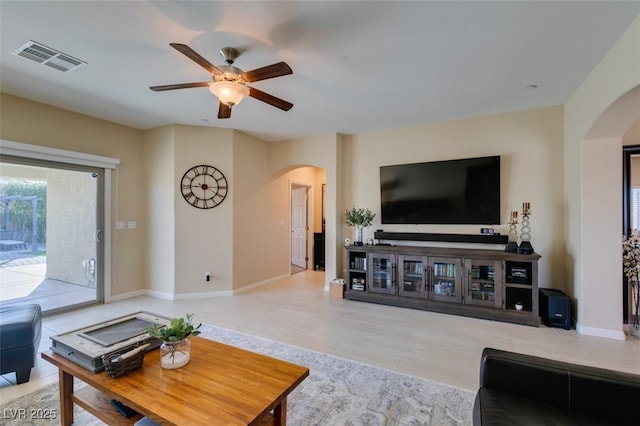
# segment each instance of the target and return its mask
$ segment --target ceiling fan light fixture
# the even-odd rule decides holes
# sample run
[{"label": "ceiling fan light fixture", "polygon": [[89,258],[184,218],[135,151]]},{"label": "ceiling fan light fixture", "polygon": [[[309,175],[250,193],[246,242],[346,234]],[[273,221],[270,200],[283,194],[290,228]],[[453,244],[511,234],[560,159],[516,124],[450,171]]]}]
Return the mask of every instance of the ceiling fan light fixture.
[{"label": "ceiling fan light fixture", "polygon": [[250,90],[245,86],[234,82],[226,81],[213,82],[209,87],[210,92],[214,94],[218,98],[221,103],[231,107],[239,104],[245,97],[249,96]]},{"label": "ceiling fan light fixture", "polygon": [[281,62],[244,72],[232,64],[239,54],[237,50],[230,48],[223,48],[221,53],[225,60],[226,65],[215,66],[187,45],[179,43],[170,43],[170,46],[177,50],[210,73],[213,81],[207,81],[188,83],[153,86],[149,89],[158,92],[170,90],[203,87],[208,87],[211,93],[219,99],[218,112],[218,119],[230,119],[232,107],[239,104],[246,97],[250,97],[287,112],[292,108],[293,104],[252,87],[245,86],[246,84],[292,74],[292,70],[285,62]]}]

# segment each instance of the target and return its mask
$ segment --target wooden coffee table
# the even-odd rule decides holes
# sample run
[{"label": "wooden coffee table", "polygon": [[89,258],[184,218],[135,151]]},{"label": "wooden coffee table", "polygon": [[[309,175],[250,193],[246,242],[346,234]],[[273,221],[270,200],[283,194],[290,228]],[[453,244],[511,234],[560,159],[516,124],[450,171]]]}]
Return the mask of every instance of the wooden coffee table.
[{"label": "wooden coffee table", "polygon": [[[73,424],[73,403],[77,404],[110,425],[132,424],[144,416],[162,424],[189,425],[204,425],[223,424],[227,425],[286,424],[287,395],[309,375],[308,368],[203,338],[191,336],[191,362],[180,369],[166,370],[160,367],[159,350],[154,350],[146,354],[142,368],[115,379],[108,376],[105,372],[93,373],[59,355],[49,351],[41,353],[43,358],[59,368],[61,423],[66,426]],[[126,419],[110,405],[110,399],[117,399],[142,415]],[[89,385],[74,392],[73,380],[74,376]]]}]

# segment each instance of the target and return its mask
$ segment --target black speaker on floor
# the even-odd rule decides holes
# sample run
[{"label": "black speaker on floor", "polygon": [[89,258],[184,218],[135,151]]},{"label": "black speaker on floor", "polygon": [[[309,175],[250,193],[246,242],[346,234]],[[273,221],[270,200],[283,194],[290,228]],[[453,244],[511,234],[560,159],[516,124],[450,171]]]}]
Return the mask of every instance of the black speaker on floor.
[{"label": "black speaker on floor", "polygon": [[545,324],[550,327],[561,327],[567,330],[571,329],[571,306],[570,299],[563,292],[559,290],[543,288],[539,290],[539,309],[540,315]]}]

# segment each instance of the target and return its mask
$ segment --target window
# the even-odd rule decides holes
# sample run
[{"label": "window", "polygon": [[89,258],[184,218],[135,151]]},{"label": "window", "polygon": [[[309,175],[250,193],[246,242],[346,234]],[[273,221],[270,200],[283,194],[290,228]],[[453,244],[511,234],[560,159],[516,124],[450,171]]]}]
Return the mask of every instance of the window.
[{"label": "window", "polygon": [[639,229],[640,231],[640,187],[632,187],[630,193],[630,230]]}]

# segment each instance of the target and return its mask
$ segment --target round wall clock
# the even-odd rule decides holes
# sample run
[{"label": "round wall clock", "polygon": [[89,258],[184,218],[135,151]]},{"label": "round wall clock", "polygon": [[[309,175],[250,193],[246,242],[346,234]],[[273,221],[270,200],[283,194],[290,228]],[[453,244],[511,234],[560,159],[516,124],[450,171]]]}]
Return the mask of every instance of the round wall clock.
[{"label": "round wall clock", "polygon": [[204,209],[209,209],[217,206],[225,199],[228,189],[228,183],[223,173],[213,166],[205,165],[199,165],[191,168],[184,173],[180,184],[181,192],[185,200],[191,205],[197,208]]}]

